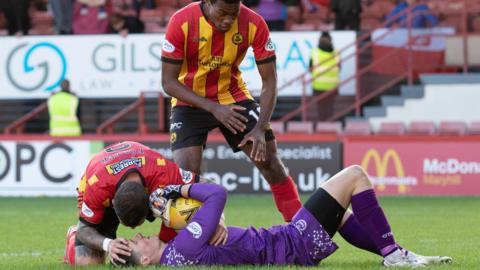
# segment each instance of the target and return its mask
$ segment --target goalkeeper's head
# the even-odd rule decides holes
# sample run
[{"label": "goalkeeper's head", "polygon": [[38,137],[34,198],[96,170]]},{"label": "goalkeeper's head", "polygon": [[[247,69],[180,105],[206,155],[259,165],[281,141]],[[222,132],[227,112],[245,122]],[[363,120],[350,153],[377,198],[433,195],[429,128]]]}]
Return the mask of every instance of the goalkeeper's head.
[{"label": "goalkeeper's head", "polygon": [[134,228],[142,224],[145,220],[149,210],[149,199],[144,186],[140,183],[132,181],[124,181],[118,188],[114,196],[112,203],[117,216],[122,224],[128,227]]},{"label": "goalkeeper's head", "polygon": [[130,256],[121,255],[121,258],[127,262],[122,266],[146,266],[154,264],[159,262],[163,252],[162,245],[165,245],[157,236],[153,236],[147,237],[143,235],[139,233],[129,241],[129,246],[132,250]]}]

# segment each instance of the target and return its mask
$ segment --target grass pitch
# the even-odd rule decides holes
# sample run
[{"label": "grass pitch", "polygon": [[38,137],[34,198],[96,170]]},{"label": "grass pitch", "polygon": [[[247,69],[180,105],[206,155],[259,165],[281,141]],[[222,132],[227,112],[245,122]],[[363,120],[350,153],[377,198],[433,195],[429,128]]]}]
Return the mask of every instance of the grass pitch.
[{"label": "grass pitch", "polygon": [[[381,203],[388,217],[397,241],[405,247],[421,254],[430,255],[448,255],[454,258],[454,264],[434,267],[428,269],[480,269],[480,197],[458,198],[408,198],[382,198]],[[0,269],[72,269],[61,263],[64,250],[65,233],[68,226],[76,222],[76,198],[0,198]],[[242,226],[268,226],[282,222],[279,214],[275,209],[270,195],[251,196],[231,195],[225,212],[228,224]],[[385,269],[380,266],[381,257],[353,248],[336,235],[334,239],[341,248],[330,257],[323,261],[318,269]],[[138,231],[148,235],[158,233],[159,221],[154,223],[147,223],[134,231],[122,226],[118,235],[129,237]],[[216,267],[220,269],[250,269],[255,267]],[[111,269],[111,266],[91,267],[91,269]],[[262,268],[275,269],[281,268],[272,266]],[[284,269],[296,269],[296,267],[284,267]]]}]

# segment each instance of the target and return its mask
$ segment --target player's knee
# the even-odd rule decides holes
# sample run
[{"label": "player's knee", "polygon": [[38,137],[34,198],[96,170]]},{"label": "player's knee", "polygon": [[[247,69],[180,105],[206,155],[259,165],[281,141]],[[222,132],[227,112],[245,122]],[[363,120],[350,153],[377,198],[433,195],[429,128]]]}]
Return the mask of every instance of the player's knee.
[{"label": "player's knee", "polygon": [[75,259],[75,266],[85,266],[100,265],[104,264],[104,258],[92,257],[76,256]]},{"label": "player's knee", "polygon": [[104,264],[105,262],[104,252],[102,251],[93,250],[85,246],[81,245],[80,246],[76,246],[75,251],[75,260],[74,264],[77,266],[82,266],[97,265]]},{"label": "player's knee", "polygon": [[366,172],[361,166],[357,165],[352,165],[346,168],[347,172],[350,176],[350,178],[354,183],[355,184],[359,184],[363,185],[372,186],[372,184]]}]

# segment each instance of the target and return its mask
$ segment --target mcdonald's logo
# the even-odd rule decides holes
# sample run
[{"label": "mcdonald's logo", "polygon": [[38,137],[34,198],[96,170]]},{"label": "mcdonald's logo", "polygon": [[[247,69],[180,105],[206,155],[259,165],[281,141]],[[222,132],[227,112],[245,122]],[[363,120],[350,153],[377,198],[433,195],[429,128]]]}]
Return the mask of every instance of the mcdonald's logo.
[{"label": "mcdonald's logo", "polygon": [[[387,185],[392,185],[398,187],[398,192],[403,194],[408,192],[408,186],[412,186],[417,184],[417,178],[413,176],[406,176],[404,168],[402,161],[400,157],[396,151],[392,149],[387,149],[383,155],[383,156],[375,149],[369,149],[362,159],[361,165],[367,172],[371,161],[373,161],[376,171],[374,171],[376,175],[371,175],[371,179],[379,191],[385,190]],[[389,164],[392,164],[396,175],[388,175]]]}]

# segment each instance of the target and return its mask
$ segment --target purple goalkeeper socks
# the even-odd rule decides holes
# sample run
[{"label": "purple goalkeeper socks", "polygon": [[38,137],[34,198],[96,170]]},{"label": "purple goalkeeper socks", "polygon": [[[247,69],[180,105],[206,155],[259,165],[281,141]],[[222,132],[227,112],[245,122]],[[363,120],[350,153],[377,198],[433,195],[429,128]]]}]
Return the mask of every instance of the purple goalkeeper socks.
[{"label": "purple goalkeeper socks", "polygon": [[358,220],[373,241],[377,249],[383,257],[384,257],[396,250],[398,247],[395,242],[391,229],[382,209],[379,204],[373,189],[370,189],[354,195],[353,194],[351,202],[353,211]]},{"label": "purple goalkeeper socks", "polygon": [[351,214],[343,226],[339,230],[340,235],[349,243],[354,246],[361,249],[369,251],[378,255],[381,255],[372,239],[370,237],[368,233],[358,221],[354,214]]}]

